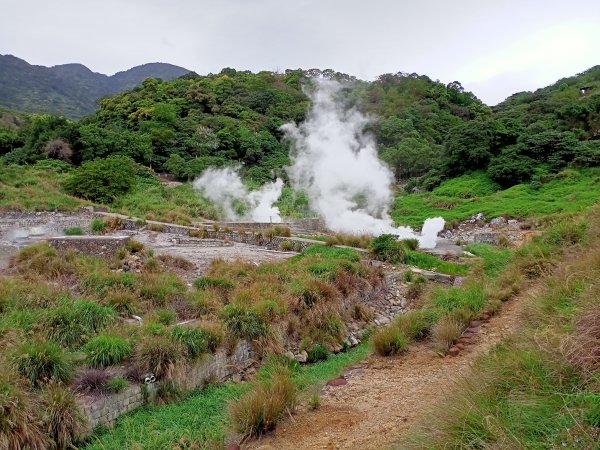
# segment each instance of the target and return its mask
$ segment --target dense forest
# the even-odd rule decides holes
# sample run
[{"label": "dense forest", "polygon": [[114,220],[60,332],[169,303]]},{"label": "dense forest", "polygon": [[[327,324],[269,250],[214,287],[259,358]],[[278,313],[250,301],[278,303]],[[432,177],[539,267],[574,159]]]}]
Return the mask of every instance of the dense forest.
[{"label": "dense forest", "polygon": [[288,162],[288,145],[279,128],[286,122],[303,120],[310,103],[302,88],[314,77],[332,78],[345,82],[348,101],[373,117],[368,129],[376,139],[381,157],[394,171],[398,181],[409,188],[430,189],[445,179],[476,170],[485,171],[492,180],[505,187],[524,182],[539,183],[548,175],[568,166],[579,167],[600,165],[600,65],[576,76],[563,79],[543,89],[515,94],[491,109],[456,82],[446,85],[422,75],[404,73],[384,74],[371,83],[329,70],[288,70],[283,73],[262,72],[254,73],[225,69],[218,74],[202,76],[191,73],[169,81],[149,77],[139,87],[101,100],[96,112],[77,121],[60,116],[0,112],[0,155],[5,164],[33,164],[42,160],[57,160],[77,166],[96,159],[118,156],[117,164],[128,158],[157,172],[166,172],[180,180],[192,179],[208,167],[235,163],[242,166],[242,174],[249,182],[262,183],[277,175],[285,177],[284,167]]}]

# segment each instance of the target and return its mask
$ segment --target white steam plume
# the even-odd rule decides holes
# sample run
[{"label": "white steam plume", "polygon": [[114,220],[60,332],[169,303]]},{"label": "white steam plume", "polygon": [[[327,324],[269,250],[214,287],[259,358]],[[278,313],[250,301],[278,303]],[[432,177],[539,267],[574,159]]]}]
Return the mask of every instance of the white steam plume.
[{"label": "white steam plume", "polygon": [[335,231],[372,234],[391,233],[403,238],[417,238],[422,248],[435,248],[437,234],[444,228],[443,218],[426,219],[420,236],[408,227],[395,227],[389,215],[389,207],[394,198],[391,188],[394,180],[392,172],[379,160],[374,139],[363,131],[369,119],[354,108],[346,108],[336,100],[342,87],[337,81],[317,79],[314,91],[309,94],[313,103],[305,122],[299,125],[287,124],[281,128],[293,142],[292,165],[287,169],[293,187],[307,191],[311,208],[321,216],[329,228]]},{"label": "white steam plume", "polygon": [[[283,181],[279,178],[274,182],[264,184],[259,190],[251,191],[243,184],[237,168],[228,167],[219,169],[215,168],[210,168],[204,171],[200,177],[195,180],[193,184],[194,188],[201,192],[210,200],[222,208],[226,220],[235,220],[247,218],[257,222],[270,222],[277,223],[281,222],[279,209],[273,205],[282,193]],[[235,207],[236,202],[244,204],[250,209],[245,216],[237,215]]]}]

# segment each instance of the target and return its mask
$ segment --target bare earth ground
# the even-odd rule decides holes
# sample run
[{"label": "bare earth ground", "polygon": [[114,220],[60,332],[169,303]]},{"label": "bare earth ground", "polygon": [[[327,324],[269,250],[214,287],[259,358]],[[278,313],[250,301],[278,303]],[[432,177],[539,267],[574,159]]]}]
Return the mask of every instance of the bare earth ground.
[{"label": "bare earth ground", "polygon": [[519,320],[519,309],[523,296],[504,304],[499,315],[484,323],[473,344],[467,347],[456,357],[439,357],[427,343],[418,343],[410,347],[408,354],[395,357],[370,356],[359,367],[347,374],[348,384],[343,386],[326,386],[322,391],[320,408],[314,411],[302,410],[283,423],[271,434],[247,443],[241,448],[258,450],[305,449],[381,449],[394,443],[428,419],[429,412],[437,405],[441,406],[446,399],[445,393],[449,392],[457,381],[468,376],[471,365],[478,356],[488,351],[517,328]]},{"label": "bare earth ground", "polygon": [[212,260],[221,258],[227,261],[233,261],[239,259],[257,264],[265,262],[273,262],[285,259],[297,254],[293,252],[285,252],[269,250],[257,246],[239,243],[234,243],[230,246],[208,247],[193,245],[178,245],[173,242],[173,235],[149,231],[141,231],[132,235],[132,238],[155,250],[156,254],[166,254],[183,257],[195,264],[196,269],[185,272],[186,278],[192,279],[207,272]]}]

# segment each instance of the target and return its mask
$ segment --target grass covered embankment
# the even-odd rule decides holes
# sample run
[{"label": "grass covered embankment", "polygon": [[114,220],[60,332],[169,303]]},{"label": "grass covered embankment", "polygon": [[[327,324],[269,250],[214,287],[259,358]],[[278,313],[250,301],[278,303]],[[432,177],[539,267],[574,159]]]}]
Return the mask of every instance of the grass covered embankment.
[{"label": "grass covered embankment", "polygon": [[479,172],[468,174],[446,181],[430,192],[403,194],[398,195],[391,214],[396,223],[420,227],[426,218],[440,216],[449,221],[466,219],[480,212],[485,213],[487,217],[507,216],[519,218],[536,217],[560,213],[581,212],[596,203],[600,197],[600,168],[575,170],[568,169],[554,175],[550,175],[536,183],[525,183],[503,190],[483,173]]},{"label": "grass covered embankment", "polygon": [[[228,406],[231,401],[238,399],[253,386],[249,383],[236,384],[228,382],[216,385],[209,385],[204,390],[194,392],[181,401],[162,406],[149,406],[119,418],[113,429],[101,431],[94,436],[85,448],[87,450],[114,450],[141,448],[148,450],[161,450],[167,448],[209,448],[211,444],[218,448],[231,430]],[[336,376],[347,367],[365,358],[371,350],[368,341],[346,352],[332,355],[326,361],[302,366],[291,364],[291,379],[298,390],[308,390],[313,386],[317,386]],[[270,378],[270,372],[279,362],[274,362],[262,367],[256,378]]]},{"label": "grass covered embankment", "polygon": [[600,283],[598,277],[600,269],[600,222],[597,208],[587,216],[589,222],[585,235],[564,256],[564,260],[543,273],[538,288],[533,295],[523,300],[521,311],[522,322],[512,337],[501,343],[490,353],[480,358],[467,380],[453,387],[453,393],[445,404],[441,405],[419,432],[398,445],[398,449],[503,448],[541,449],[546,448],[593,449],[600,447]]},{"label": "grass covered embankment", "polygon": [[468,247],[474,254],[480,257],[479,264],[460,286],[454,286],[449,288],[436,286],[428,290],[423,297],[422,306],[394,319],[389,325],[377,331],[373,336],[374,348],[382,355],[390,355],[404,352],[411,341],[427,337],[431,340],[435,349],[443,355],[458,341],[462,333],[469,325],[471,321],[477,319],[483,314],[495,314],[503,302],[508,300],[521,291],[528,281],[544,276],[555,267],[567,247],[580,243],[585,238],[588,221],[581,217],[566,217],[550,223],[541,235],[537,236],[529,243],[514,251],[483,244],[473,244]]}]

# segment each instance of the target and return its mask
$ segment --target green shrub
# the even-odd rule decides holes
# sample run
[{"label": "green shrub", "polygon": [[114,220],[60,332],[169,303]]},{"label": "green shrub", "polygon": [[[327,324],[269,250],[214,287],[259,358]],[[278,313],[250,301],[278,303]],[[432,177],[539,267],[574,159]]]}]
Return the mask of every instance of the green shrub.
[{"label": "green shrub", "polygon": [[85,234],[83,229],[81,227],[75,226],[77,227],[69,227],[64,229],[64,234],[68,236],[72,236],[83,235]]},{"label": "green shrub", "polygon": [[223,290],[225,291],[233,289],[235,287],[234,283],[230,280],[224,277],[203,276],[198,278],[194,281],[194,285],[199,289],[203,289],[212,288]]},{"label": "green shrub", "polygon": [[14,363],[20,374],[29,380],[32,385],[39,386],[53,379],[63,382],[69,381],[71,377],[73,369],[71,360],[56,343],[49,341],[33,341],[22,344],[16,351],[13,356]]},{"label": "green shrub", "polygon": [[130,341],[125,338],[103,334],[100,334],[91,339],[84,345],[83,350],[86,355],[88,364],[92,367],[105,367],[121,363],[124,359],[131,355],[133,349]]},{"label": "green shrub", "polygon": [[125,378],[121,376],[117,376],[109,379],[106,382],[106,386],[111,392],[116,393],[122,392],[129,384],[128,380]]},{"label": "green shrub", "polygon": [[107,225],[105,221],[99,218],[94,218],[91,222],[90,226],[93,233],[96,234],[102,234],[107,227]]},{"label": "green shrub", "polygon": [[325,346],[321,343],[317,343],[310,348],[307,352],[308,355],[307,362],[312,363],[323,361],[327,360],[329,356],[329,352]]},{"label": "green shrub", "polygon": [[371,245],[371,249],[376,258],[385,261],[395,264],[403,262],[404,258],[404,248],[397,240],[396,236],[389,234],[383,234],[373,239]]},{"label": "green shrub", "polygon": [[221,315],[226,327],[227,331],[232,335],[239,338],[245,338],[254,339],[268,335],[270,330],[269,324],[264,319],[257,311],[247,305],[235,303],[224,306],[221,312]]},{"label": "green shrub", "polygon": [[167,326],[171,324],[175,321],[176,317],[176,312],[172,309],[157,309],[153,312],[156,314],[158,322],[163,325]]},{"label": "green shrub", "polygon": [[117,198],[130,191],[135,184],[136,164],[131,158],[118,155],[114,155],[106,158],[102,158],[86,162],[81,166],[70,173],[64,184],[65,191],[73,195],[101,203],[111,203]]},{"label": "green shrub", "polygon": [[58,449],[76,448],[75,446],[86,434],[88,430],[87,423],[87,418],[80,409],[79,403],[74,395],[68,388],[56,383],[50,383],[45,390],[43,394],[42,399],[45,409],[43,417],[44,428]]}]

